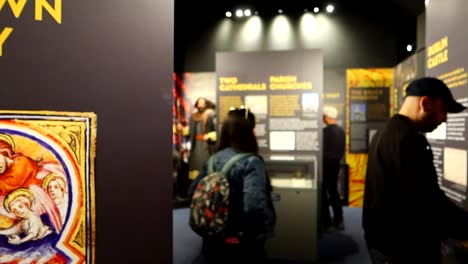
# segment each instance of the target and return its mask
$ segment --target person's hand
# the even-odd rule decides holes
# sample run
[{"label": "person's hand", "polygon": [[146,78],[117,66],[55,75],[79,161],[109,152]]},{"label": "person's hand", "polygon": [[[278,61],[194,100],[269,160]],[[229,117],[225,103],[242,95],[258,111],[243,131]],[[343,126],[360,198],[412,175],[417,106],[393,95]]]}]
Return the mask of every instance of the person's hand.
[{"label": "person's hand", "polygon": [[214,131],[204,134],[203,139],[206,141],[210,140],[214,142],[215,140],[216,142],[216,131]]},{"label": "person's hand", "polygon": [[184,128],[184,127],[179,121],[176,126],[176,128],[178,131],[182,131]]},{"label": "person's hand", "polygon": [[11,235],[10,237],[9,235],[8,242],[11,244],[17,245],[21,243],[20,237],[17,235]]}]

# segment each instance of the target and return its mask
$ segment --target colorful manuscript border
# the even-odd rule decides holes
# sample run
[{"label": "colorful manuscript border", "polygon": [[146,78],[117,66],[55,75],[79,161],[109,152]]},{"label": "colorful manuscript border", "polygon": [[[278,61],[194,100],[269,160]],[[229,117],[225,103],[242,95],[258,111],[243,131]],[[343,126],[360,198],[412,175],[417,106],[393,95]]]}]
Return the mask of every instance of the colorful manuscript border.
[{"label": "colorful manuscript border", "polygon": [[[95,255],[95,195],[94,168],[96,137],[96,114],[89,112],[22,111],[14,111],[0,110],[0,136],[8,138],[16,153],[26,156],[35,162],[39,169],[35,179],[43,184],[36,184],[47,194],[47,185],[50,180],[46,180],[46,174],[51,172],[62,171],[66,182],[67,200],[60,229],[55,228],[54,239],[49,239],[49,246],[54,254],[49,260],[36,256],[27,256],[32,248],[40,248],[46,239],[32,241],[28,252],[23,248],[28,246],[16,247],[4,241],[0,246],[0,263],[21,263],[25,261],[29,263],[65,263],[94,263]],[[14,252],[18,248],[18,255]],[[33,186],[28,188],[33,191]],[[43,223],[49,223],[45,219]],[[3,258],[8,261],[4,262]]]}]

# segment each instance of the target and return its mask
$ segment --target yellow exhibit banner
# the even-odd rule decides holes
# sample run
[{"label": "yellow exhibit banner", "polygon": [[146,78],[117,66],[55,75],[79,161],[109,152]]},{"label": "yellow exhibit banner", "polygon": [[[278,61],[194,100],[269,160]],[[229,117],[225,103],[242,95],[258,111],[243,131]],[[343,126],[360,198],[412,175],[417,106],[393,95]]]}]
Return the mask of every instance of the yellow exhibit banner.
[{"label": "yellow exhibit banner", "polygon": [[[390,100],[388,112],[391,116],[393,113],[393,80],[393,69],[381,68],[377,69],[347,69],[346,74],[347,78],[346,91],[346,106],[347,112],[351,113],[351,107],[350,98],[353,93],[353,89],[357,88],[361,90],[365,88],[386,87],[390,89],[389,96]],[[348,114],[346,118],[346,161],[349,166],[349,206],[354,207],[362,207],[363,201],[366,169],[368,157],[366,153],[350,153],[350,129],[351,125],[350,118],[350,114]]]},{"label": "yellow exhibit banner", "polygon": [[94,167],[96,136],[96,114],[87,112],[17,111],[0,110],[0,263],[94,263],[95,222],[94,187]]}]

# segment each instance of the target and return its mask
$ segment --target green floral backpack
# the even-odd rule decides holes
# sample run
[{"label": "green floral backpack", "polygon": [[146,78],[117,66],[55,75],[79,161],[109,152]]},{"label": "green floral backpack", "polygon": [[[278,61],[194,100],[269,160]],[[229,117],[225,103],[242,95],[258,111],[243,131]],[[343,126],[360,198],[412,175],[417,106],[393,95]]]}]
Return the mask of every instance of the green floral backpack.
[{"label": "green floral backpack", "polygon": [[227,176],[231,168],[241,159],[252,154],[248,153],[238,153],[228,160],[220,171],[214,171],[214,163],[215,155],[211,156],[208,161],[208,173],[198,184],[192,198],[190,209],[190,225],[193,231],[202,237],[209,236],[223,236],[228,218],[229,210],[229,194],[230,188]]}]

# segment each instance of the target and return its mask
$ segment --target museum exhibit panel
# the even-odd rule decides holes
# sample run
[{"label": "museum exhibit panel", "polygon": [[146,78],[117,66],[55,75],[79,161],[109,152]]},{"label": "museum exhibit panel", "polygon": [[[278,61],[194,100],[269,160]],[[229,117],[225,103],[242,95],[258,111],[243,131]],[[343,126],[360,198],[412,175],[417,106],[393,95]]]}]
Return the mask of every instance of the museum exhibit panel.
[{"label": "museum exhibit panel", "polygon": [[[317,257],[317,244],[318,188],[321,154],[322,100],[320,96],[323,89],[323,56],[320,50],[304,50],[300,51],[227,52],[217,52],[216,57],[217,97],[218,118],[221,122],[231,107],[244,106],[257,116],[255,132],[259,146],[259,152],[264,159],[273,188],[273,196],[277,197],[274,202],[277,215],[276,235],[271,241],[267,241],[267,256],[273,259],[316,261]],[[298,241],[303,241],[303,247],[297,245]],[[300,222],[293,221],[297,218]]]},{"label": "museum exhibit panel", "polygon": [[[452,0],[448,1],[430,1],[426,11],[426,50],[424,60],[426,76],[436,76],[445,82],[450,89],[455,99],[464,106],[468,106],[468,87],[467,58],[466,48],[468,30],[464,25],[463,20],[468,11],[468,3],[460,0]],[[468,211],[467,190],[467,177],[468,150],[466,128],[468,112],[464,111],[456,114],[449,114],[446,122],[441,124],[437,129],[426,135],[431,145],[440,188],[444,191],[447,196],[459,206]],[[451,241],[454,249],[463,263],[468,262],[468,242]],[[452,6],[457,6],[456,10]]]},{"label": "museum exhibit panel", "polygon": [[[125,0],[77,1],[47,0],[1,1],[0,6],[0,111],[2,156],[8,152],[13,155],[8,159],[21,161],[9,167],[8,173],[0,173],[1,204],[0,213],[0,263],[172,263],[172,231],[171,197],[170,164],[171,136],[170,131],[172,102],[171,98],[174,40],[174,0],[147,0],[131,2]],[[20,205],[31,210],[27,218],[6,212],[4,202],[7,196],[9,209]],[[23,226],[23,230],[8,237],[4,235],[13,222],[13,227]],[[5,177],[14,178],[15,186],[6,186]],[[29,223],[38,228],[26,229]],[[25,231],[32,231],[28,237]],[[9,196],[2,195],[8,190]]]}]

